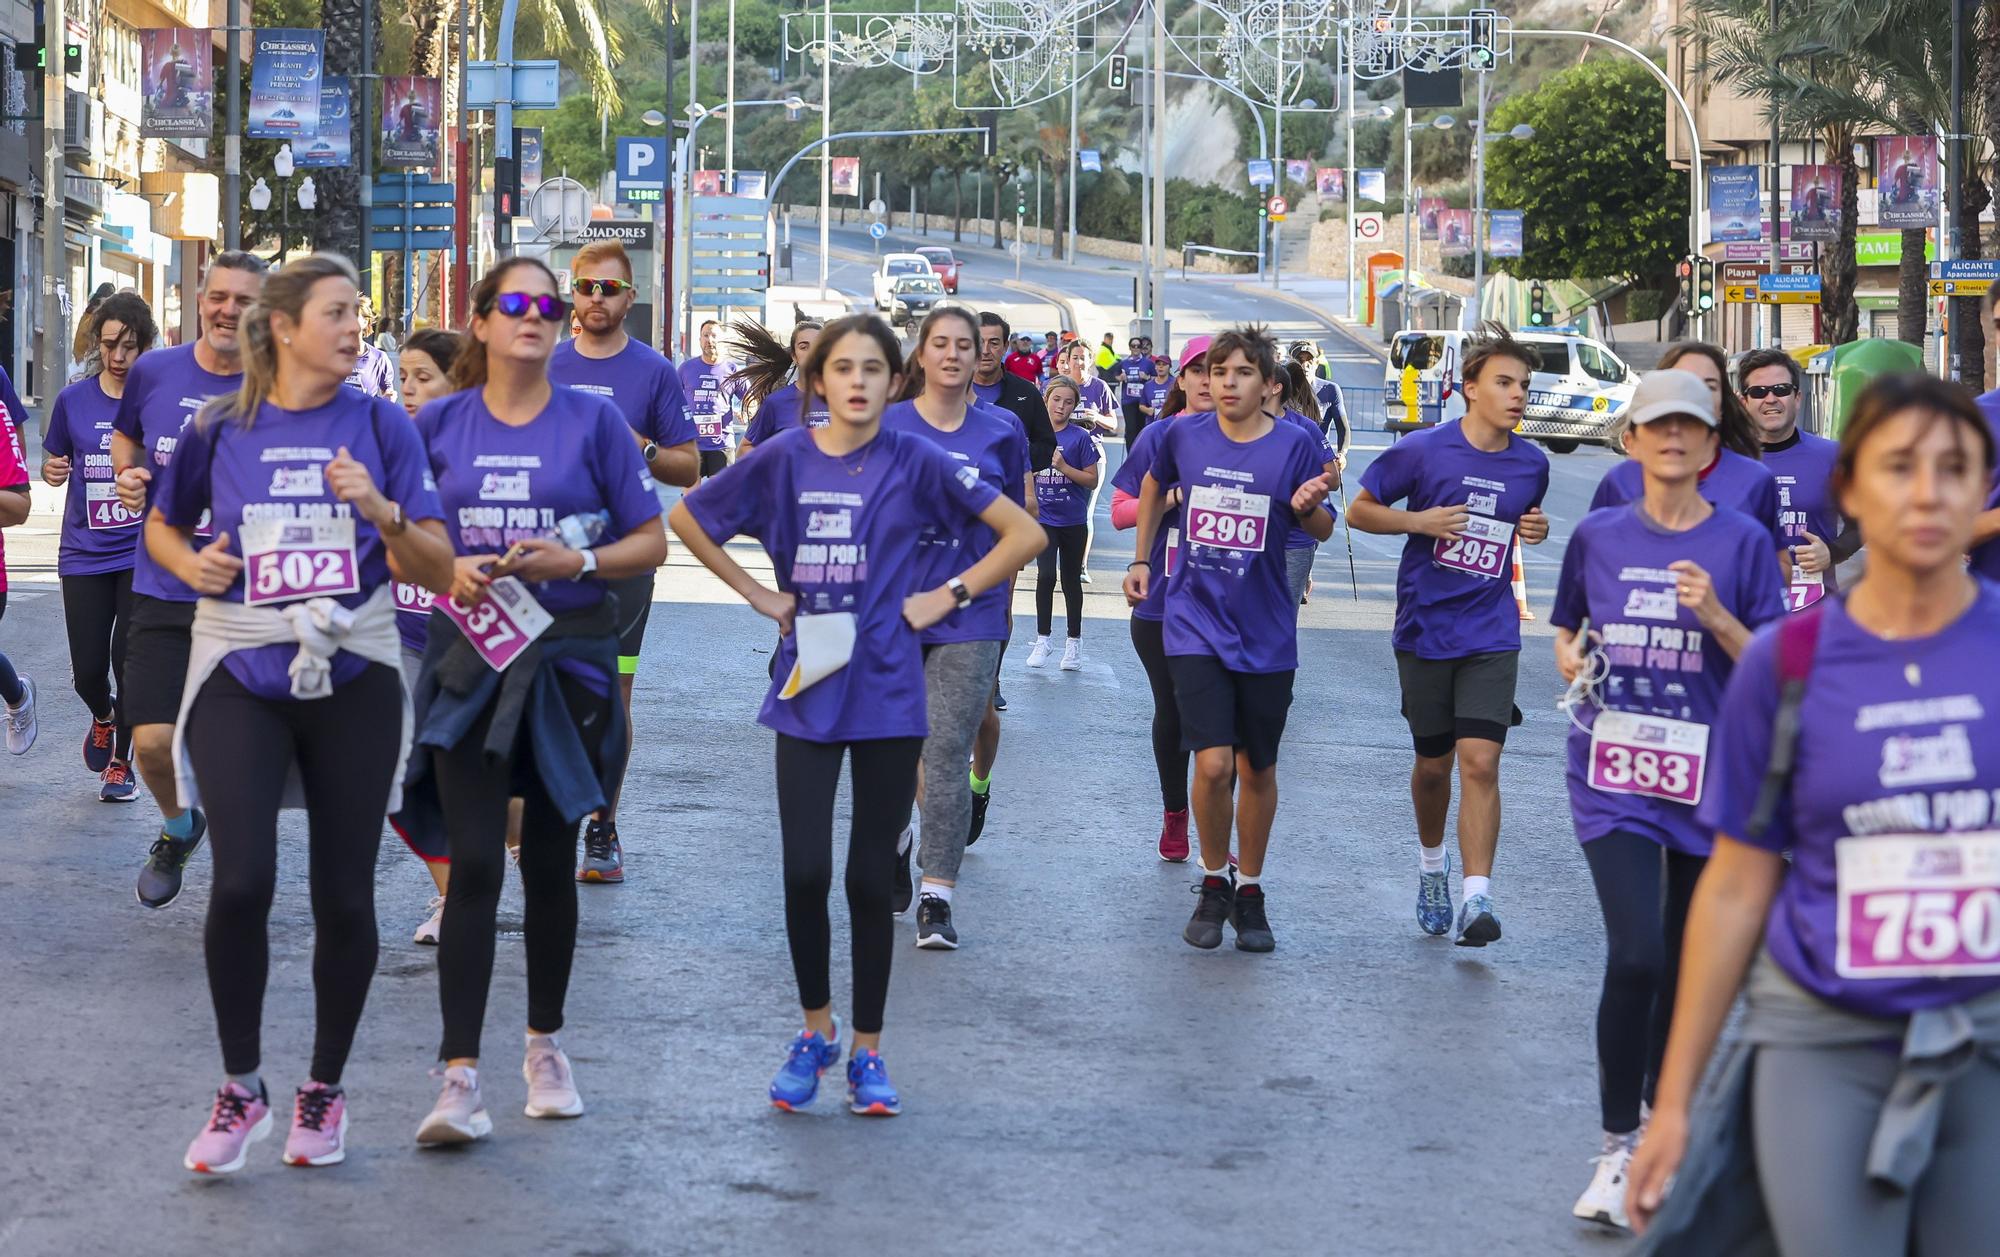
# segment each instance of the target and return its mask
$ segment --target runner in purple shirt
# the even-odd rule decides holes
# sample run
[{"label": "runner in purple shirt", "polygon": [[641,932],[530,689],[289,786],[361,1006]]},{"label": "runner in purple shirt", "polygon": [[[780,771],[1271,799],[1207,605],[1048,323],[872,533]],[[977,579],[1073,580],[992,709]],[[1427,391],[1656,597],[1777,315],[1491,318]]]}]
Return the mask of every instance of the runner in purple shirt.
[{"label": "runner in purple shirt", "polygon": [[1172,360],[1163,355],[1156,355],[1153,360],[1153,373],[1142,387],[1139,400],[1141,411],[1146,421],[1150,422],[1160,417],[1162,405],[1174,386],[1172,375]]},{"label": "runner in purple shirt", "polygon": [[1147,419],[1141,407],[1145,385],[1155,374],[1153,349],[1149,337],[1131,337],[1128,356],[1117,363],[1118,396],[1124,421],[1124,432],[1128,447],[1136,440]]},{"label": "runner in purple shirt", "polygon": [[1089,537],[1089,518],[1101,480],[1102,449],[1088,430],[1070,421],[1080,391],[1068,377],[1059,375],[1052,380],[1043,395],[1057,439],[1051,466],[1034,474],[1038,518],[1049,540],[1037,563],[1036,599],[1037,635],[1025,664],[1033,669],[1043,667],[1049,658],[1056,584],[1060,578],[1065,602],[1066,639],[1059,666],[1064,671],[1081,670],[1080,642],[1083,626],[1083,577]]},{"label": "runner in purple shirt", "polygon": [[1574,822],[1601,904],[1607,935],[1607,960],[1597,1019],[1602,1148],[1594,1178],[1572,1210],[1580,1218],[1624,1226],[1623,1180],[1672,1016],[1675,978],[1690,898],[1712,844],[1694,814],[1717,756],[1710,736],[1729,671],[1756,627],[1784,615],[1780,588],[1770,577],[1768,533],[1744,514],[1716,507],[1701,494],[1700,474],[1719,448],[1715,402],[1702,379],[1670,368],[1646,374],[1627,408],[1626,448],[1644,480],[1640,499],[1593,512],[1576,527],[1566,550],[1553,613],[1558,670],[1569,685],[1568,786]]},{"label": "runner in purple shirt", "polygon": [[1089,347],[1081,342],[1074,342],[1065,353],[1063,373],[1078,384],[1079,399],[1070,420],[1099,438],[1118,435],[1121,410],[1114,389],[1098,376]]},{"label": "runner in purple shirt", "polygon": [[1860,530],[1844,524],[1832,498],[1830,483],[1838,448],[1837,442],[1800,430],[1798,422],[1804,377],[1795,358],[1779,349],[1757,349],[1745,354],[1736,368],[1740,397],[1757,432],[1764,466],[1775,476],[1779,497],[1780,525],[1790,548],[1788,608],[1797,611],[1838,590],[1836,566],[1852,557],[1861,545]]},{"label": "runner in purple shirt", "polygon": [[[1295,519],[1322,541],[1332,532],[1332,512],[1324,507],[1331,485],[1312,439],[1262,412],[1267,388],[1278,372],[1277,343],[1260,328],[1224,332],[1212,341],[1206,357],[1216,414],[1177,420],[1161,440],[1142,485],[1135,549],[1149,554],[1170,487],[1182,489],[1186,527],[1180,565],[1171,577],[1155,578],[1148,559],[1129,566],[1124,593],[1133,607],[1144,603],[1154,579],[1168,580],[1163,639],[1182,719],[1184,743],[1196,758],[1193,806],[1203,868],[1199,903],[1183,937],[1204,950],[1220,946],[1225,919],[1234,927],[1238,949],[1264,953],[1274,949],[1261,879],[1277,798],[1276,762],[1297,668],[1297,618],[1286,581],[1283,534]],[[1232,810],[1239,847],[1236,875],[1229,868]]]},{"label": "runner in purple shirt", "polygon": [[[897,837],[910,817],[922,740],[929,732],[920,634],[1004,581],[1041,547],[1041,533],[1027,513],[971,467],[959,465],[931,439],[882,428],[882,412],[903,381],[898,338],[880,318],[862,314],[827,325],[801,375],[803,388],[829,401],[828,427],[787,431],[672,508],[671,526],[691,552],[759,612],[777,622],[783,637],[759,721],[777,732],[777,790],[784,858],[787,930],[805,1023],[768,1092],[775,1107],[792,1112],[815,1100],[821,1075],[842,1053],[840,1029],[831,1007],[828,890],[832,884],[832,806],[843,758],[851,758],[854,805],[846,876],[855,987],[847,1081],[849,1106],[855,1113],[893,1115],[902,1107],[879,1052],[894,936],[892,894]],[[975,518],[998,534],[986,556],[936,587],[921,588],[917,555],[927,528],[961,529]],[[722,547],[739,532],[757,537],[773,560],[779,588],[759,584]]]},{"label": "runner in purple shirt", "polygon": [[1514,435],[1537,363],[1532,351],[1504,334],[1472,341],[1464,355],[1465,416],[1398,440],[1371,463],[1350,509],[1349,524],[1366,532],[1406,536],[1396,582],[1396,616],[1391,640],[1416,760],[1410,785],[1421,858],[1416,916],[1424,933],[1440,937],[1453,928],[1453,913],[1444,829],[1456,763],[1460,794],[1457,833],[1464,883],[1457,943],[1477,947],[1500,937],[1490,884],[1500,829],[1499,764],[1509,729],[1521,720],[1517,699],[1521,617],[1511,590],[1511,559],[1517,543],[1538,544],[1548,536],[1549,520],[1540,507],[1549,485],[1549,460],[1538,446]]},{"label": "runner in purple shirt", "polygon": [[[2000,788],[2000,676],[1980,662],[2000,635],[2000,591],[1967,575],[1962,562],[1995,465],[1994,446],[1969,398],[1957,386],[1914,374],[1877,379],[1856,401],[1844,428],[1836,476],[1837,503],[1869,540],[1867,572],[1849,592],[1759,635],[1732,676],[1712,745],[1712,770],[1697,815],[1716,843],[1690,912],[1680,1000],[1644,1144],[1629,1169],[1632,1220],[1648,1224],[1677,1172],[1690,1220],[1731,1213],[1730,1196],[1755,1191],[1773,1243],[1785,1253],[1968,1253],[1989,1251],[2000,1232],[2000,1195],[1990,1189],[2000,1129],[2000,838],[1990,805]],[[1740,989],[1745,995],[1738,1054],[1717,1089],[1724,1126],[1703,1151],[1751,1154],[1755,1169],[1718,1175],[1686,1154],[1691,1099]]]},{"label": "runner in purple shirt", "polygon": [[353,368],[345,383],[367,395],[395,400],[396,368],[392,357],[372,342],[376,332],[376,313],[370,300],[364,296],[358,315],[360,334],[360,349]]},{"label": "runner in purple shirt", "polygon": [[[1968,552],[1971,569],[1989,580],[2000,582],[2000,468],[1996,468],[1992,480],[1991,489],[1983,510],[1976,522]],[[2000,437],[2000,387],[1979,396],[1976,403],[1990,432]]]},{"label": "runner in purple shirt", "polygon": [[756,324],[739,324],[729,346],[731,355],[742,363],[731,381],[743,391],[745,409],[751,412],[738,453],[739,459],[779,433],[802,425],[815,428],[825,426],[829,417],[824,397],[804,398],[795,377],[810,353],[824,324],[817,319],[803,319],[795,324],[787,341],[780,342],[769,331]]},{"label": "runner in purple shirt", "polygon": [[712,476],[728,465],[728,430],[740,392],[728,382],[738,366],[719,357],[718,337],[722,326],[713,319],[703,322],[700,331],[700,356],[680,363],[678,372],[688,411],[695,425],[700,459],[699,475],[703,478]]},{"label": "runner in purple shirt", "polygon": [[[1743,456],[1730,449],[1719,446],[1715,460],[1701,472],[1698,487],[1703,498],[1716,505],[1743,513],[1766,529],[1776,547],[1777,572],[1786,584],[1792,576],[1791,540],[1782,528],[1777,480],[1771,470],[1759,460]],[[1589,506],[1592,511],[1637,500],[1643,488],[1642,472],[1629,458],[1615,465],[1602,477]]]}]

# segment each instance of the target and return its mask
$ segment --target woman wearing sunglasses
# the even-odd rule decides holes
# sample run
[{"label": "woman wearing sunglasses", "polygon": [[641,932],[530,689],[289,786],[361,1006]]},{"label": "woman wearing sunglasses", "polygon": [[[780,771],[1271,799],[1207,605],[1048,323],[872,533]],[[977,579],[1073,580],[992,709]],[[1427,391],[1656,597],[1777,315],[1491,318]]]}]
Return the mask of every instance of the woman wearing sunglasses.
[{"label": "woman wearing sunglasses", "polygon": [[454,367],[458,392],[424,409],[418,421],[458,557],[450,598],[437,601],[417,692],[419,745],[432,753],[412,766],[406,826],[440,818],[452,867],[439,943],[445,1077],[439,1100],[416,1134],[419,1144],[458,1144],[491,1132],[477,1066],[494,956],[495,915],[507,862],[504,841],[510,795],[524,799],[518,863],[524,892],[528,1004],[524,1066],[529,1118],[575,1117],[584,1111],[568,1059],[558,1043],[576,938],[576,855],[579,824],[609,801],[628,746],[626,718],[617,696],[618,644],[609,584],[651,571],[667,557],[660,512],[629,427],[610,400],[551,383],[547,366],[566,312],[552,272],[536,259],[515,258],[501,264],[472,289],[471,342]]}]

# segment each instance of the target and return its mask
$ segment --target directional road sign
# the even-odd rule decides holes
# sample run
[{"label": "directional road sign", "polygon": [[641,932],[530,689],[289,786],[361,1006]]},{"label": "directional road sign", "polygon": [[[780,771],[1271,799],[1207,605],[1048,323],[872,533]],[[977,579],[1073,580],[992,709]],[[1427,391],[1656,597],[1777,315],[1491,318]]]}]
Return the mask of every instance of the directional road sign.
[{"label": "directional road sign", "polygon": [[1996,281],[1989,279],[1946,280],[1934,279],[1929,282],[1929,294],[1934,297],[1967,297],[1984,296],[1992,289]]},{"label": "directional road sign", "polygon": [[664,201],[668,170],[667,138],[661,137],[619,136],[616,145],[616,177],[617,199],[624,202],[657,204]]},{"label": "directional road sign", "polygon": [[1818,274],[1760,275],[1757,282],[1759,301],[1764,304],[1820,304],[1821,280]]},{"label": "directional road sign", "polygon": [[[1930,278],[1935,281],[1987,281],[2000,280],[2000,260],[1959,259],[1948,261],[1933,261],[1930,265]],[[1963,294],[1966,290],[1961,287],[1958,291]]]},{"label": "directional road sign", "polygon": [[1354,233],[1358,241],[1367,242],[1378,242],[1384,238],[1386,227],[1385,216],[1379,212],[1362,212],[1354,215]]},{"label": "directional road sign", "polygon": [[1288,206],[1286,200],[1283,196],[1272,196],[1268,203],[1268,210],[1272,216],[1282,216],[1288,212]]},{"label": "directional road sign", "polygon": [[[511,101],[513,108],[527,110],[555,109],[559,103],[559,62],[551,59],[513,62]],[[465,66],[465,105],[471,110],[492,110],[500,98],[501,76],[496,62],[474,61]]]},{"label": "directional road sign", "polygon": [[887,234],[886,226],[880,222],[874,222],[869,225],[868,233],[873,240],[880,240],[885,238]]}]

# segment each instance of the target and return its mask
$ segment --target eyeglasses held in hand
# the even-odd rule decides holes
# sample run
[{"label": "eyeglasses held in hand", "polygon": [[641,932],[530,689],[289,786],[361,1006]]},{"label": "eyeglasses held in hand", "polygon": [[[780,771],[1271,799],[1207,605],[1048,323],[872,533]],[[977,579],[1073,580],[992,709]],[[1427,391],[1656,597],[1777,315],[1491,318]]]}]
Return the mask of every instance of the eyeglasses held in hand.
[{"label": "eyeglasses held in hand", "polygon": [[1788,398],[1798,391],[1796,386],[1788,382],[1779,384],[1750,386],[1744,389],[1744,396],[1752,400],[1761,400],[1767,397]]},{"label": "eyeglasses held in hand", "polygon": [[633,290],[636,286],[633,282],[611,278],[585,278],[574,280],[572,286],[577,293],[584,296],[597,296],[614,297],[622,293]]},{"label": "eyeglasses held in hand", "polygon": [[567,306],[559,297],[549,294],[532,294],[520,292],[500,293],[494,300],[494,309],[508,318],[523,318],[532,308],[543,321],[556,322],[563,318]]}]

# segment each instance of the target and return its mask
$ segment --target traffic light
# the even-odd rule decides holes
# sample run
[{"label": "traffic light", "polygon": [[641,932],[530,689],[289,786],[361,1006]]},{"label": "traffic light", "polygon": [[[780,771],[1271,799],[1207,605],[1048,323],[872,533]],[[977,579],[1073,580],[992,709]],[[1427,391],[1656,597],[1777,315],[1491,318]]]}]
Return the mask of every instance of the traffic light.
[{"label": "traffic light", "polygon": [[78,75],[82,73],[83,67],[83,49],[80,43],[66,42],[64,46],[64,75]]},{"label": "traffic light", "polygon": [[518,214],[521,188],[518,158],[509,156],[495,158],[494,188],[496,216],[511,217]]},{"label": "traffic light", "polygon": [[1108,59],[1108,87],[1114,91],[1126,90],[1128,83],[1128,57],[1123,54],[1113,54]]},{"label": "traffic light", "polygon": [[1693,315],[1697,310],[1695,302],[1695,278],[1696,268],[1694,258],[1690,255],[1682,258],[1676,268],[1680,308],[1686,315]]},{"label": "traffic light", "polygon": [[1549,326],[1550,318],[1547,306],[1547,294],[1544,285],[1539,281],[1535,281],[1530,288],[1530,305],[1528,321],[1530,327],[1541,328]]},{"label": "traffic light", "polygon": [[1706,257],[1698,257],[1696,261],[1695,309],[1697,313],[1706,313],[1715,306],[1715,263]]},{"label": "traffic light", "polygon": [[1497,12],[1489,9],[1474,9],[1468,15],[1469,19],[1467,65],[1476,70],[1487,70],[1493,67],[1496,57],[1495,49],[1497,41]]}]

